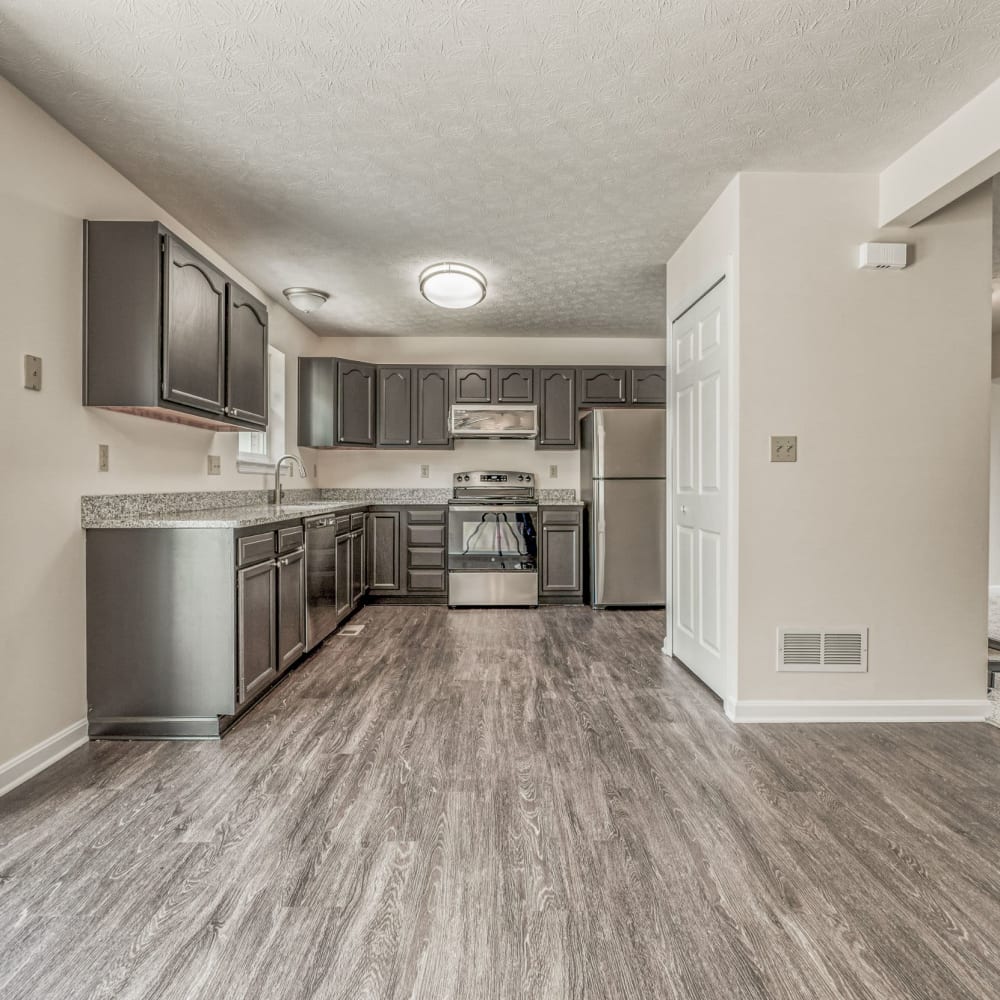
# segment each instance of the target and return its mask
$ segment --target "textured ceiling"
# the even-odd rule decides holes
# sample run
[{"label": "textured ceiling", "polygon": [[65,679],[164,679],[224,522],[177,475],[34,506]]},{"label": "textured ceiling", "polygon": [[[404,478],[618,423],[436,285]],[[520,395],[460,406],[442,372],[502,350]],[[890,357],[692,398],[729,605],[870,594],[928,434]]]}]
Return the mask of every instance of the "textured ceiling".
[{"label": "textured ceiling", "polygon": [[[319,333],[661,335],[664,325],[663,264],[731,176],[740,169],[876,170],[994,79],[1000,67],[1000,0],[295,0],[0,0],[0,72],[277,298],[286,285],[315,285],[334,297],[309,323]],[[480,266],[491,282],[487,302],[472,310],[449,314],[420,300],[415,279],[422,266],[445,258]]]}]

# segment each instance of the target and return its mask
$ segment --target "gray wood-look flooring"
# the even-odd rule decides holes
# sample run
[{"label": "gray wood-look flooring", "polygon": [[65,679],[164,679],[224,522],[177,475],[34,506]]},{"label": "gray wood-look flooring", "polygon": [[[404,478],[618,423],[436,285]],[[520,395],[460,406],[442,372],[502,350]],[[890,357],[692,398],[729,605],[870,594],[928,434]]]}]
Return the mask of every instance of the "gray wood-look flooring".
[{"label": "gray wood-look flooring", "polygon": [[984,725],[732,726],[700,683],[660,654],[663,614],[567,608],[450,612],[443,608],[379,606],[362,611],[360,637],[334,638],[248,715],[221,743],[93,743],[0,800],[0,995],[5,999],[143,998],[425,998],[429,1000],[737,998],[918,998],[954,1000],[1000,996],[1000,731]]}]

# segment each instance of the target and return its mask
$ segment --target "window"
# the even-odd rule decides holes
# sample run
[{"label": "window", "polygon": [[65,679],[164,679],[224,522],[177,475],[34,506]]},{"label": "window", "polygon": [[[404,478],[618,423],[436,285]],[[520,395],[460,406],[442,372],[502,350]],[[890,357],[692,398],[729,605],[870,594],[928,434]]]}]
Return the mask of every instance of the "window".
[{"label": "window", "polygon": [[237,468],[239,472],[259,473],[263,471],[272,471],[275,463],[285,452],[285,355],[274,347],[268,347],[268,382],[269,398],[268,427],[266,431],[239,432]]}]

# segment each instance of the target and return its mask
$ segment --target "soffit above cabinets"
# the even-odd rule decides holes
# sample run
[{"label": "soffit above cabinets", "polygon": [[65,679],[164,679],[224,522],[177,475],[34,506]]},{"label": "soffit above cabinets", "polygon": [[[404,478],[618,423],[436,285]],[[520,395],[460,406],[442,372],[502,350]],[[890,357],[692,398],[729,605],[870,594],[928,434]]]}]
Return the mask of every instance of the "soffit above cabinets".
[{"label": "soffit above cabinets", "polygon": [[[331,302],[304,320],[320,334],[659,336],[664,334],[664,263],[737,170],[871,171],[879,169],[994,79],[1000,35],[1000,1],[906,0],[866,4],[811,0],[705,4],[704,0],[626,3],[385,0],[357,3],[299,0],[288,4],[211,2],[135,3],[130,0],[5,0],[0,16],[0,72],[275,298],[290,284],[329,289]],[[426,264],[454,258],[478,267],[489,277],[489,295],[477,309],[451,314],[421,299],[416,277]]]}]

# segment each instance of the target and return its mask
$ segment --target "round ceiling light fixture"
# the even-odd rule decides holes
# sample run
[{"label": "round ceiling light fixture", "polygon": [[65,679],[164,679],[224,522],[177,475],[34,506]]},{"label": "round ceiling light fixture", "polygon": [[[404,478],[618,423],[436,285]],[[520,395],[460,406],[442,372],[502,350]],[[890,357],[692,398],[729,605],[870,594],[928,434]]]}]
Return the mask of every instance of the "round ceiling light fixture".
[{"label": "round ceiling light fixture", "polygon": [[283,290],[283,294],[291,305],[301,312],[310,313],[323,306],[329,298],[329,293],[317,289],[300,286],[293,286]]},{"label": "round ceiling light fixture", "polygon": [[420,291],[424,298],[433,304],[450,309],[463,309],[479,304],[486,296],[487,282],[485,276],[477,269],[469,265],[453,262],[441,262],[429,266],[420,273],[419,280]]}]

